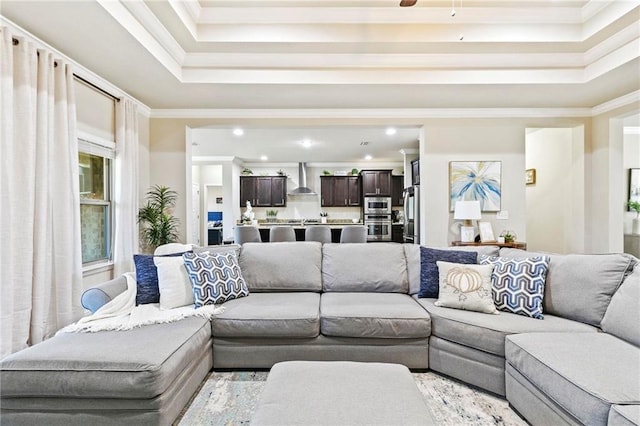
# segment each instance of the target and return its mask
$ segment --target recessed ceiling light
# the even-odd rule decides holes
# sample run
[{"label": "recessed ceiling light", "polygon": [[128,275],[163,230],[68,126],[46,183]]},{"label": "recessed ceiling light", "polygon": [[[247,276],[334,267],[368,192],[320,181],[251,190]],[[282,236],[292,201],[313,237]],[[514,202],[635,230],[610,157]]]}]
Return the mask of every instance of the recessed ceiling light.
[{"label": "recessed ceiling light", "polygon": [[234,128],[233,130],[233,134],[236,136],[240,136],[244,135],[244,130],[241,128]]},{"label": "recessed ceiling light", "polygon": [[265,155],[263,155],[259,158],[263,161],[269,160],[267,159],[269,158]]},{"label": "recessed ceiling light", "polygon": [[371,160],[372,158],[372,156],[370,155],[366,155],[365,158],[365,160]]},{"label": "recessed ceiling light", "polygon": [[396,128],[392,127],[388,127],[386,130],[386,135],[392,136],[390,135],[395,135],[397,132]]},{"label": "recessed ceiling light", "polygon": [[301,143],[305,148],[310,148],[312,146],[312,142],[308,139],[304,139]]}]

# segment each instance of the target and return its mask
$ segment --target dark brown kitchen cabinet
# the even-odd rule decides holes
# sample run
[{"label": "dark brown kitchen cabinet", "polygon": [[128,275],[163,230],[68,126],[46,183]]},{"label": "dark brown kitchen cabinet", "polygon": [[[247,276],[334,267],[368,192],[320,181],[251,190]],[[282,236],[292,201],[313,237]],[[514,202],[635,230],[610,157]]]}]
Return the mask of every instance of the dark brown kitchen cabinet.
[{"label": "dark brown kitchen cabinet", "polygon": [[392,197],[392,170],[364,170],[360,172],[362,180],[362,192],[364,197],[373,197],[377,196]]},{"label": "dark brown kitchen cabinet", "polygon": [[403,193],[404,187],[404,176],[392,176],[392,206],[402,206],[404,203]]},{"label": "dark brown kitchen cabinet", "polygon": [[361,198],[360,185],[358,176],[321,176],[321,207],[353,207],[361,205],[360,198]]},{"label": "dark brown kitchen cabinet", "polygon": [[248,200],[254,207],[281,207],[286,206],[286,176],[240,176],[240,206],[243,208]]}]

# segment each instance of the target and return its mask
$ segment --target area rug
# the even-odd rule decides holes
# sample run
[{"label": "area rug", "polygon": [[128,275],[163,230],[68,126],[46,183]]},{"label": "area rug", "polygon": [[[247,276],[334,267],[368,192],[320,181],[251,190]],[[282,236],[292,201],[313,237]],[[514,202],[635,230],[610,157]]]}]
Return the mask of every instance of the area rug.
[{"label": "area rug", "polygon": [[[419,388],[439,425],[526,425],[526,422],[510,409],[506,400],[495,396],[433,372],[412,373]],[[180,426],[205,425],[248,425],[269,372],[212,372],[177,422]]]}]

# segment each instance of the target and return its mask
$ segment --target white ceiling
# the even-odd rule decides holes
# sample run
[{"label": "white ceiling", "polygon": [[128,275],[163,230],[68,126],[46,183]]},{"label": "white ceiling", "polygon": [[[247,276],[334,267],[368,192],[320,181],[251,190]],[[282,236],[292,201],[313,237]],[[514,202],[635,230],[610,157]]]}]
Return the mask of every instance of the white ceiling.
[{"label": "white ceiling", "polygon": [[[369,161],[376,163],[397,163],[403,160],[401,149],[412,155],[418,152],[419,128],[410,126],[392,128],[397,131],[392,135],[387,134],[388,127],[360,126],[348,126],[334,127],[255,127],[243,128],[244,133],[241,137],[233,134],[234,128],[226,127],[192,129],[192,156],[204,162],[210,157],[237,157],[246,162],[257,163],[262,161],[277,162],[299,162],[330,163],[343,162],[363,164]],[[365,159],[367,155],[371,156],[370,160]],[[268,159],[262,160],[263,154]]]},{"label": "white ceiling", "polygon": [[175,114],[197,116],[203,109],[218,111],[257,109],[308,111],[310,116],[330,109],[352,109],[591,108],[640,89],[640,0],[492,0],[454,0],[455,17],[451,17],[452,1],[419,0],[414,8],[399,8],[399,0],[173,0],[129,1],[117,0],[45,1],[3,0],[0,5],[2,15],[151,108],[153,117]]}]

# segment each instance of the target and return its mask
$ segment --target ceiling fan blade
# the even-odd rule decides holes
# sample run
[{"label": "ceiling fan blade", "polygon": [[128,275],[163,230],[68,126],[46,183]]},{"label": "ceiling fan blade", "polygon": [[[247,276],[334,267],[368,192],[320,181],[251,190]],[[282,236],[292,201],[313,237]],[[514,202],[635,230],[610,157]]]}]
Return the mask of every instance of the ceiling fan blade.
[{"label": "ceiling fan blade", "polygon": [[417,0],[401,0],[400,3],[400,7],[408,7],[413,6],[416,4]]}]

